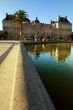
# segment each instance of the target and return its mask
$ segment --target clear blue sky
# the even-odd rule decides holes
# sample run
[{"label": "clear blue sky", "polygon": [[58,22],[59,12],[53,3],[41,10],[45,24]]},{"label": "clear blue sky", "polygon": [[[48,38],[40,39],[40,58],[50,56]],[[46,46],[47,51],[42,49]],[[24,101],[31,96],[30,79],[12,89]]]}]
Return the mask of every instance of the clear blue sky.
[{"label": "clear blue sky", "polygon": [[29,15],[29,19],[34,20],[36,16],[37,16],[40,21],[41,22],[45,23],[49,23],[50,20],[53,19],[51,20],[56,20],[56,18],[58,15],[63,16],[68,16],[69,21],[73,24],[73,0],[0,0],[0,31],[2,28],[2,19],[6,18],[5,17],[5,13],[13,14],[14,13],[18,10],[21,9],[25,10],[28,14]]}]

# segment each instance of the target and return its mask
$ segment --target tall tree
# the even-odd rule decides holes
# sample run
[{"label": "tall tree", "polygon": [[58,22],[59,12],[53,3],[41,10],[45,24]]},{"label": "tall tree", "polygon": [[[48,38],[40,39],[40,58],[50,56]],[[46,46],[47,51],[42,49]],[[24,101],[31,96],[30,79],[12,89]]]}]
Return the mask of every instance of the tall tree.
[{"label": "tall tree", "polygon": [[15,16],[15,20],[18,24],[19,22],[20,28],[20,41],[22,38],[22,23],[25,22],[30,22],[30,20],[26,17],[28,16],[27,12],[26,12],[23,10],[18,10],[17,12],[16,10]]}]

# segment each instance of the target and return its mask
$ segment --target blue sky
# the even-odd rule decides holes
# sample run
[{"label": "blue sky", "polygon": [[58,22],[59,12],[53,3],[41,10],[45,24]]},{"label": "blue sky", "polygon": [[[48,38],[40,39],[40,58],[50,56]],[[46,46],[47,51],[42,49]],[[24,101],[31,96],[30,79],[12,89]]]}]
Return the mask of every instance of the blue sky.
[{"label": "blue sky", "polygon": [[73,23],[73,0],[0,0],[0,31],[2,28],[2,19],[6,18],[5,17],[5,13],[13,14],[14,13],[18,10],[21,9],[25,10],[28,14],[29,18],[29,19],[34,20],[36,17],[37,16],[40,21],[41,22],[45,23],[49,23],[50,20],[56,20],[56,19],[58,15],[63,16],[67,16],[70,22]]}]

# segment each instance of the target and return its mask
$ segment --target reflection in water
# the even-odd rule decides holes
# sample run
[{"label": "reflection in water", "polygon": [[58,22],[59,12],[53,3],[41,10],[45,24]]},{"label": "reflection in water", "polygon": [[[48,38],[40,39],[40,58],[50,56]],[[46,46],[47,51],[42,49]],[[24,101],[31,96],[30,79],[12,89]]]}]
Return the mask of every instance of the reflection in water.
[{"label": "reflection in water", "polygon": [[65,43],[51,43],[53,44],[33,45],[27,45],[26,47],[30,56],[31,57],[34,64],[44,84],[54,104],[56,108],[56,110],[73,110],[73,44],[67,43],[63,44]]},{"label": "reflection in water", "polygon": [[[35,45],[27,46],[28,51],[32,54],[34,54],[36,58],[39,58],[41,53],[43,52],[44,54],[45,52],[51,54],[49,55],[55,56],[56,59],[60,61],[62,61],[66,59],[70,54],[71,50],[71,45],[69,44],[44,44],[40,45]],[[29,47],[29,48],[28,49],[28,47]]]}]

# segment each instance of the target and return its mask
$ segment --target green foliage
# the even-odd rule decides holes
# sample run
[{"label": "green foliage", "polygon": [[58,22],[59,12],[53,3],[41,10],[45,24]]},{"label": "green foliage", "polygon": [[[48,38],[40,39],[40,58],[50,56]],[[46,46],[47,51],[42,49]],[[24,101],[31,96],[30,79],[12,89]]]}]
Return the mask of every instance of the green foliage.
[{"label": "green foliage", "polygon": [[20,24],[20,40],[22,40],[22,35],[23,37],[22,32],[22,23],[25,22],[30,22],[30,20],[26,17],[28,16],[27,12],[26,12],[23,10],[18,10],[17,12],[16,10],[15,17],[15,21]]},{"label": "green foliage", "polygon": [[6,40],[8,36],[8,32],[7,31],[4,31],[0,32],[0,41],[1,39]]},{"label": "green foliage", "polygon": [[22,23],[24,21],[31,21],[26,17],[28,16],[27,12],[26,12],[23,10],[18,10],[17,12],[16,10],[15,16],[15,20],[20,23]]}]

